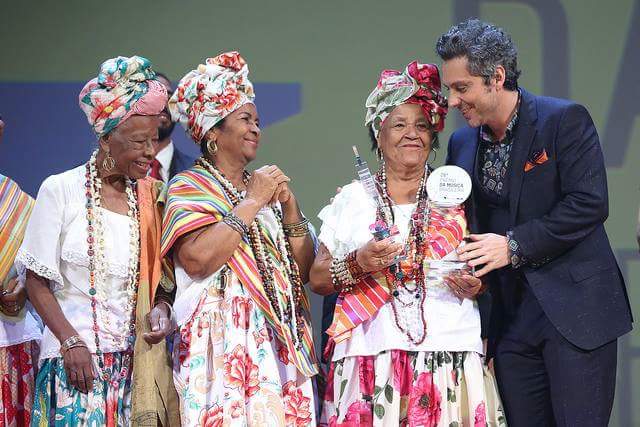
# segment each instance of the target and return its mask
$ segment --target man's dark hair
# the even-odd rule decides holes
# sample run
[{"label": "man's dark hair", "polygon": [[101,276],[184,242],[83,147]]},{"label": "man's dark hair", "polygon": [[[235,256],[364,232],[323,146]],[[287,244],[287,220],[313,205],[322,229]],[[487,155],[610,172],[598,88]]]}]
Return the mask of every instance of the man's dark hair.
[{"label": "man's dark hair", "polygon": [[[176,124],[176,122],[171,119],[171,115],[169,111],[168,106],[165,106],[164,110],[171,120],[170,126],[164,127],[160,126],[158,130],[159,130],[159,138],[161,141],[169,138],[172,134]],[[173,90],[173,84],[171,80],[163,73],[159,71],[155,71],[156,78],[162,78],[169,82],[169,87],[167,91],[170,98]]]},{"label": "man's dark hair", "polygon": [[485,84],[489,84],[490,80],[495,74],[496,67],[500,65],[504,67],[506,73],[504,85],[505,89],[513,91],[518,89],[518,79],[521,73],[517,66],[517,50],[510,36],[502,29],[492,24],[473,18],[462,22],[452,27],[437,40],[436,51],[440,58],[444,61],[460,57],[467,57],[470,75],[483,77]]}]

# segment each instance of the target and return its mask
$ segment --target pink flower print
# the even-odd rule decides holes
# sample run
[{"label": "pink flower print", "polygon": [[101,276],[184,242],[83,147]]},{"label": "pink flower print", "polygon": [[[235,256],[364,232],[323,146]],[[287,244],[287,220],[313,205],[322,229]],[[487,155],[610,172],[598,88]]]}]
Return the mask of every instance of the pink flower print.
[{"label": "pink flower print", "polygon": [[408,419],[410,426],[417,426],[434,427],[437,425],[441,415],[441,394],[433,382],[431,373],[427,372],[423,372],[418,377],[412,387],[409,398]]},{"label": "pink flower print", "polygon": [[475,412],[474,427],[485,427],[486,425],[486,417],[485,404],[486,403],[482,402],[476,407]]},{"label": "pink flower print", "polygon": [[306,397],[300,389],[294,385],[294,381],[289,381],[283,385],[283,400],[285,408],[285,420],[287,426],[307,426],[311,421],[311,417],[310,398]]},{"label": "pink flower print", "polygon": [[214,405],[202,411],[199,421],[199,425],[205,427],[223,427],[223,408],[217,404]]},{"label": "pink flower print", "polygon": [[232,318],[233,324],[235,328],[241,328],[245,330],[249,330],[250,320],[250,315],[253,304],[251,300],[246,298],[240,297],[234,297],[232,300]]},{"label": "pink flower print", "polygon": [[262,345],[265,341],[270,342],[272,339],[271,335],[271,331],[266,327],[263,327],[258,330],[253,332],[254,339],[256,342],[258,346]]},{"label": "pink flower print", "polygon": [[399,392],[400,396],[405,396],[409,395],[410,390],[413,379],[413,369],[412,369],[408,353],[404,351],[392,351],[392,364],[394,373],[393,374],[393,387]]},{"label": "pink flower print", "polygon": [[373,356],[358,356],[359,372],[360,390],[363,395],[371,396],[374,394],[375,380],[375,375],[374,360]]},{"label": "pink flower print", "polygon": [[371,426],[373,423],[373,416],[370,402],[362,401],[354,401],[349,407],[345,416],[343,423],[338,424],[339,427],[364,426]]},{"label": "pink flower print", "polygon": [[258,366],[253,363],[252,359],[246,352],[245,348],[238,344],[231,353],[225,354],[224,371],[225,384],[230,387],[244,389],[246,398],[254,395],[259,389],[258,370]]},{"label": "pink flower print", "polygon": [[287,347],[282,345],[278,344],[277,349],[278,357],[281,362],[285,365],[289,364],[290,360],[289,359],[289,353]]},{"label": "pink flower print", "polygon": [[207,60],[208,63],[218,65],[223,67],[230,68],[237,71],[241,70],[246,63],[244,59],[239,53],[235,51],[231,51],[219,55],[214,58],[211,58]]},{"label": "pink flower print", "polygon": [[238,418],[242,416],[244,412],[243,403],[242,401],[236,400],[231,403],[230,408],[230,413],[232,418]]}]

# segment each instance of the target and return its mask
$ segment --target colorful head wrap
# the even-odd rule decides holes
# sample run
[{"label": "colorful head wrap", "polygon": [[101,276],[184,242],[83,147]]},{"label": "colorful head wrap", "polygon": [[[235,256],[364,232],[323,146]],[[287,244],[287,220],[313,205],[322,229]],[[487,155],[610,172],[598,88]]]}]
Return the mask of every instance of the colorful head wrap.
[{"label": "colorful head wrap", "polygon": [[252,83],[248,79],[248,67],[245,61],[238,52],[232,51],[207,59],[205,64],[201,64],[182,78],[169,102],[169,108],[173,121],[179,121],[194,141],[199,144],[207,132],[228,115],[246,103],[253,103],[255,96]]},{"label": "colorful head wrap", "polygon": [[167,100],[167,92],[164,86],[158,80],[149,60],[140,56],[124,57],[120,56],[105,61],[101,66],[98,76],[87,83],[80,92],[79,103],[95,133],[100,137],[108,133],[132,115],[155,115],[160,113],[165,107]]},{"label": "colorful head wrap", "polygon": [[437,66],[432,64],[423,64],[413,61],[407,65],[406,69],[402,72],[395,70],[384,70],[381,74],[378,83],[367,99],[365,105],[366,109],[365,126],[371,126],[376,137],[377,137],[383,122],[396,106],[407,103],[416,104],[421,106],[425,116],[430,123],[434,131],[439,132],[444,128],[444,120],[448,110],[446,98],[442,95],[440,78]]}]

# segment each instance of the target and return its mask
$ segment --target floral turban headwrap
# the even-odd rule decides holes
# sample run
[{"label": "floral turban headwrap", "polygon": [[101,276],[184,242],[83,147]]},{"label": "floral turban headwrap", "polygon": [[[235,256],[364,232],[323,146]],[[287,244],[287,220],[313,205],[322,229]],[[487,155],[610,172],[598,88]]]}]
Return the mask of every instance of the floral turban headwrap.
[{"label": "floral turban headwrap", "polygon": [[182,78],[169,102],[169,108],[173,121],[179,121],[197,145],[202,141],[207,132],[228,115],[245,104],[254,102],[255,96],[253,86],[248,77],[248,67],[243,57],[237,52],[231,51],[206,60],[206,64],[201,64]]},{"label": "floral turban headwrap", "polygon": [[371,126],[377,139],[383,122],[396,106],[407,103],[420,105],[433,130],[440,133],[444,127],[444,120],[448,110],[446,98],[442,95],[440,78],[437,66],[432,64],[422,64],[414,61],[409,63],[403,72],[395,70],[385,70],[381,73],[378,83],[367,99],[365,105],[366,109],[365,126]]},{"label": "floral turban headwrap", "polygon": [[138,56],[126,57],[120,56],[105,61],[101,66],[98,76],[87,83],[80,92],[79,99],[79,105],[86,115],[89,123],[98,137],[104,136],[132,115],[157,115],[165,108],[167,100],[167,90],[157,79],[148,59]]}]

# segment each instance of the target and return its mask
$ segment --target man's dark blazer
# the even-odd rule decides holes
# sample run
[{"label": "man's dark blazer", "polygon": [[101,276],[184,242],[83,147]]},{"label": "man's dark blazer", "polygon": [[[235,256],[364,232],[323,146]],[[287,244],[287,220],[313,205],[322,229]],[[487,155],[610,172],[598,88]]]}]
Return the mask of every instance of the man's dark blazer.
[{"label": "man's dark blazer", "polygon": [[195,159],[177,149],[174,143],[174,150],[172,159],[170,164],[169,173],[169,180],[175,176],[176,174],[186,170],[192,167],[195,161]]},{"label": "man's dark blazer", "polygon": [[[608,192],[604,160],[596,129],[585,107],[569,101],[537,96],[522,89],[521,104],[510,159],[510,175],[508,182],[510,220],[506,227],[512,229],[525,257],[538,267],[522,266],[521,271],[549,320],[568,341],[583,350],[592,350],[632,330],[632,316],[626,288],[603,225],[608,215]],[[478,163],[479,129],[466,126],[454,132],[449,141],[447,163],[460,166],[477,179],[480,167]],[[480,234],[487,231],[479,228],[477,191],[473,191],[466,208],[471,231]],[[490,337],[503,326],[493,320],[502,318],[500,304],[493,298]],[[496,280],[497,275],[489,274],[489,283],[492,295],[499,291],[496,287],[510,285]],[[525,171],[527,162],[536,166]]]}]

